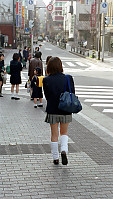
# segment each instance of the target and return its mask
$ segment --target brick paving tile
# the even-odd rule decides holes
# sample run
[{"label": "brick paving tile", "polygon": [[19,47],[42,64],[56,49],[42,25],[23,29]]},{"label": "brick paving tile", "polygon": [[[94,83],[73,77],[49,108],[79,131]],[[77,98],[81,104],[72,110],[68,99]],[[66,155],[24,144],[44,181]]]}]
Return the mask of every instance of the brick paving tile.
[{"label": "brick paving tile", "polygon": [[[0,144],[0,199],[39,199],[37,198],[44,199],[66,199],[64,198],[73,199],[96,199],[103,198],[113,199],[113,161],[112,157],[113,153],[113,148],[111,144],[112,138],[106,141],[101,139],[101,136],[92,132],[93,127],[90,130],[74,119],[69,128],[69,152],[68,157],[69,163],[66,167],[61,164],[61,158],[58,166],[54,165],[51,155],[50,144],[50,126],[44,122],[45,116],[45,110],[39,108],[36,110],[33,109],[33,102],[29,100],[28,96],[21,96],[20,102],[12,101],[10,100],[10,96],[4,94],[4,99],[0,99],[0,109],[1,113],[0,120],[0,131],[1,135]],[[60,149],[60,140],[59,142],[59,151]],[[46,102],[44,101],[44,107]]]}]

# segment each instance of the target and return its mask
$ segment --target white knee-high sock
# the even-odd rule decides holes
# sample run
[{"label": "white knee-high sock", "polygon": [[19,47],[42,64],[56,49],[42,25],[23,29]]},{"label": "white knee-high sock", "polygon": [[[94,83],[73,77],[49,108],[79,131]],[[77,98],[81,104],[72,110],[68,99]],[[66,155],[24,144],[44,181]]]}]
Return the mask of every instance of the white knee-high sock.
[{"label": "white knee-high sock", "polygon": [[51,142],[51,152],[53,156],[54,161],[55,160],[59,159],[58,145],[58,142]]},{"label": "white knee-high sock", "polygon": [[67,155],[68,151],[68,136],[66,135],[62,135],[61,138],[61,152],[64,151],[65,151]]}]

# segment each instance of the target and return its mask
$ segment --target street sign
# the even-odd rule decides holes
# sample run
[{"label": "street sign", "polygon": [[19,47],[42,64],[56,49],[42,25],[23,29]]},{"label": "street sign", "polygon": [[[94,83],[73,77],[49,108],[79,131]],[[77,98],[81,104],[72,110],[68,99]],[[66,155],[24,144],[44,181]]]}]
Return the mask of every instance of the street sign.
[{"label": "street sign", "polygon": [[29,28],[25,28],[25,32],[29,32]]},{"label": "street sign", "polygon": [[102,2],[100,6],[100,14],[103,13],[107,13],[108,11],[108,3],[106,2]]},{"label": "street sign", "polygon": [[32,20],[30,20],[29,23],[29,28],[31,28],[32,29],[34,25],[34,21]]},{"label": "street sign", "polygon": [[28,10],[32,10],[33,12],[34,8],[34,0],[28,0]]},{"label": "street sign", "polygon": [[47,7],[48,12],[49,11],[52,11],[53,9],[53,5],[51,4],[50,3]]}]

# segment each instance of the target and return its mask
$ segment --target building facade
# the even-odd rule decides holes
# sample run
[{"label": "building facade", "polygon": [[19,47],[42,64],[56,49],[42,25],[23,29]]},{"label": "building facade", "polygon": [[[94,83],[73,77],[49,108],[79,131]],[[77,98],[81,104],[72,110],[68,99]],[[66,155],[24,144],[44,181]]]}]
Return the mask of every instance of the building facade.
[{"label": "building facade", "polygon": [[64,16],[63,9],[67,1],[68,0],[52,0],[51,3],[53,5],[52,18],[53,22],[54,32],[64,31],[63,30],[63,26]]},{"label": "building facade", "polygon": [[4,1],[0,2],[0,46],[3,47],[13,46],[13,36],[12,38],[13,32],[13,1],[11,0],[6,0],[3,2]]}]

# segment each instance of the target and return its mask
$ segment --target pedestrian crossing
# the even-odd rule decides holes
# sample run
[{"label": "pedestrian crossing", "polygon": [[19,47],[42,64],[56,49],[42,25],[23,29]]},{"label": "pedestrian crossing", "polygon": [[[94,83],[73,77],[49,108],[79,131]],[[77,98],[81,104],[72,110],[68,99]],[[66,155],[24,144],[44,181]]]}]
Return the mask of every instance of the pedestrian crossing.
[{"label": "pedestrian crossing", "polygon": [[[28,79],[27,74],[29,73],[27,72],[22,72],[21,75],[22,82],[19,86],[19,95],[22,95],[29,96],[29,93],[27,93],[27,89],[25,87],[26,82]],[[11,88],[10,79],[10,75],[7,74],[7,79],[6,84],[3,85],[3,94],[11,94]]]},{"label": "pedestrian crossing", "polygon": [[[85,61],[84,63],[77,58],[59,57],[61,58],[61,59],[64,71],[66,73],[71,72],[69,73],[80,72],[87,71],[85,72],[90,71],[113,71],[113,67],[100,67],[97,65],[88,61]],[[44,64],[46,60],[43,60]]]},{"label": "pedestrian crossing", "polygon": [[[78,96],[80,100],[89,105],[93,108],[101,108],[102,112],[105,113],[113,113],[113,87],[107,86],[103,86],[95,85],[97,86],[80,85],[76,85],[75,88],[75,92],[77,96]],[[27,89],[25,88],[25,84],[28,78],[27,77],[27,72],[22,72],[22,84],[20,84],[19,89],[19,95],[22,96],[22,95],[26,96],[30,96],[28,92],[27,94]],[[7,75],[7,83],[3,85],[3,93],[7,94],[11,94],[11,90],[10,77],[11,76]]]},{"label": "pedestrian crossing", "polygon": [[83,99],[83,102],[88,104],[92,107],[99,108],[101,108],[103,113],[113,113],[113,87],[105,86],[90,86],[76,85],[75,91],[77,96],[80,98],[78,99]]}]

